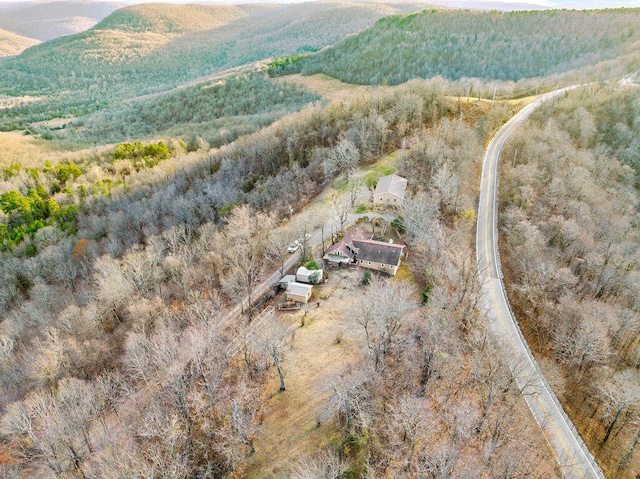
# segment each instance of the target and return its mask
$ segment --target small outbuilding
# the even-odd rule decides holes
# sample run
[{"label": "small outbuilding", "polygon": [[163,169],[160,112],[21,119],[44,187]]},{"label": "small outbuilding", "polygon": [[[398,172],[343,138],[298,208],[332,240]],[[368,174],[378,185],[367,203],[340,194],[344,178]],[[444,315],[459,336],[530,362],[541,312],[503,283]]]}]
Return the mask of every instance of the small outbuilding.
[{"label": "small outbuilding", "polygon": [[323,273],[322,269],[314,270],[302,266],[296,271],[295,281],[303,283],[314,284],[318,284],[323,282]]},{"label": "small outbuilding", "polygon": [[290,283],[295,281],[297,276],[293,275],[285,275],[280,279],[279,284],[279,288],[282,289],[286,289]]},{"label": "small outbuilding", "polygon": [[295,301],[301,303],[307,303],[311,296],[314,287],[310,284],[305,284],[293,281],[289,284],[286,291],[286,299],[289,301]]},{"label": "small outbuilding", "polygon": [[395,174],[379,178],[374,193],[374,205],[391,205],[398,206],[402,205],[405,195],[408,180]]}]

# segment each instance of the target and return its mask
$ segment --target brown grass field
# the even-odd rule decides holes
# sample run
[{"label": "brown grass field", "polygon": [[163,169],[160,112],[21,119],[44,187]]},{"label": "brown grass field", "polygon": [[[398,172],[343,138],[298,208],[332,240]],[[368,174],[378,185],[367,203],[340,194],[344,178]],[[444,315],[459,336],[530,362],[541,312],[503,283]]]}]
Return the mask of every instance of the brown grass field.
[{"label": "brown grass field", "polygon": [[15,132],[0,132],[0,168],[4,168],[14,163],[17,163],[24,167],[36,167],[42,165],[46,159],[52,160],[59,158],[62,153],[54,151],[46,141],[23,135],[22,132],[13,131]]},{"label": "brown grass field", "polygon": [[374,89],[382,87],[356,85],[343,82],[325,74],[317,74],[306,76],[295,74],[279,78],[278,81],[300,84],[309,90],[329,100],[337,100],[346,98],[363,93],[371,93]]},{"label": "brown grass field", "polygon": [[[75,151],[64,150],[63,147],[54,142],[51,142],[31,136],[25,135],[20,131],[13,131],[11,132],[0,132],[0,169],[5,168],[14,163],[17,163],[26,168],[42,167],[47,159],[53,163],[66,160],[77,161],[100,154],[113,147],[108,145],[95,148],[86,149]],[[66,118],[65,122],[70,121]]]},{"label": "brown grass field", "polygon": [[306,316],[304,308],[294,313],[282,314],[293,325],[294,337],[283,365],[287,390],[283,392],[278,391],[279,383],[274,371],[269,399],[265,408],[265,414],[260,433],[255,439],[255,452],[241,477],[261,478],[289,477],[300,458],[307,457],[329,445],[330,438],[339,433],[338,425],[333,420],[325,420],[329,400],[331,376],[338,375],[351,364],[360,360],[364,351],[363,338],[358,324],[350,318],[349,311],[353,306],[353,297],[359,294],[361,271],[342,269],[329,271],[330,278],[325,284],[315,287]]}]

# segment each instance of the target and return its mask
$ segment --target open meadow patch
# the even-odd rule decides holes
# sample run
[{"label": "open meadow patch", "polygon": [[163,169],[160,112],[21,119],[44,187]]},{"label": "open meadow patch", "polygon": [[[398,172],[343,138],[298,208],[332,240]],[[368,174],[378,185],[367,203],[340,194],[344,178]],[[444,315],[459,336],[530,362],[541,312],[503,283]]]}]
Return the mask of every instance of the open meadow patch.
[{"label": "open meadow patch", "polygon": [[261,429],[254,441],[256,453],[249,461],[244,477],[266,478],[271,477],[290,477],[297,462],[330,445],[331,438],[339,433],[338,422],[330,418],[330,401],[332,381],[352,365],[361,362],[363,355],[363,338],[358,324],[353,321],[350,314],[354,298],[360,294],[360,271],[353,269],[330,270],[330,278],[325,284],[316,287],[315,295],[310,304],[294,313],[279,313],[293,330],[293,338],[283,366],[287,384],[286,391],[278,392],[278,382],[275,372],[270,387],[269,398],[264,406],[265,411]]}]

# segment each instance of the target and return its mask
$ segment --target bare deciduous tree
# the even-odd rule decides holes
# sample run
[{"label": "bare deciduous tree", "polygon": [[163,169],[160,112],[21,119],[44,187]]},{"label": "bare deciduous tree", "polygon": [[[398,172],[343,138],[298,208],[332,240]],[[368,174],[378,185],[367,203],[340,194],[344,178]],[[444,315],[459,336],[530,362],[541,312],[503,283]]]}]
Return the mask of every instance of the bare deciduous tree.
[{"label": "bare deciduous tree", "polygon": [[269,358],[271,363],[276,367],[280,383],[280,391],[286,391],[284,372],[282,366],[284,359],[286,350],[291,340],[291,333],[289,325],[280,320],[276,320],[267,325],[266,330],[262,331],[257,340],[257,349],[263,354]]},{"label": "bare deciduous tree", "polygon": [[400,400],[398,406],[394,408],[393,413],[394,423],[401,434],[404,442],[407,442],[408,447],[406,471],[411,472],[415,449],[418,442],[427,432],[431,427],[433,420],[429,418],[428,405],[428,401],[424,398],[417,397],[408,395],[404,395]]},{"label": "bare deciduous tree", "polygon": [[370,393],[366,384],[372,379],[367,371],[351,365],[342,374],[332,376],[327,385],[331,393],[328,409],[330,413],[335,413],[344,424],[344,434],[351,434],[355,422],[360,426],[366,426],[367,422],[366,415],[366,402]]},{"label": "bare deciduous tree", "polygon": [[500,349],[494,345],[491,349],[492,353],[488,350],[475,353],[472,359],[471,380],[475,388],[479,395],[482,414],[476,426],[476,432],[480,431],[491,407],[499,400],[512,393],[517,386],[515,382],[515,378],[511,371],[502,358],[502,354],[499,353]]},{"label": "bare deciduous tree", "polygon": [[354,170],[360,159],[360,152],[356,145],[350,140],[346,138],[341,138],[336,146],[328,151],[324,166],[326,176],[332,178],[345,171],[347,184],[349,181],[349,173]]},{"label": "bare deciduous tree", "polygon": [[284,267],[289,255],[287,248],[293,242],[293,235],[283,228],[273,230],[269,238],[269,242],[268,246],[269,256],[275,260],[279,268],[280,274],[282,277],[284,274]]},{"label": "bare deciduous tree", "polygon": [[334,479],[339,477],[344,473],[347,468],[347,464],[337,455],[330,450],[326,449],[316,454],[313,458],[304,461],[297,465],[293,474],[293,479]]},{"label": "bare deciduous tree", "polygon": [[349,197],[351,209],[355,206],[355,203],[361,193],[362,185],[361,181],[353,177],[349,183]]},{"label": "bare deciduous tree", "polygon": [[368,348],[376,370],[382,365],[382,361],[391,348],[397,334],[401,327],[404,316],[417,307],[416,301],[413,299],[414,289],[409,283],[402,281],[391,281],[377,277],[369,284],[356,312],[356,320],[364,329]]},{"label": "bare deciduous tree", "polygon": [[247,310],[251,316],[253,309],[253,292],[268,263],[268,248],[270,235],[273,228],[273,221],[271,217],[254,211],[246,205],[235,209],[227,224],[221,237],[223,251],[222,255],[229,270],[230,288],[238,292],[240,298],[246,298],[247,304]]},{"label": "bare deciduous tree", "polygon": [[453,479],[456,475],[456,467],[460,459],[460,451],[456,445],[452,444],[444,444],[437,447],[432,451],[424,453],[418,462],[418,473],[420,477],[432,479]]},{"label": "bare deciduous tree", "polygon": [[242,460],[252,455],[255,451],[253,442],[255,433],[257,429],[256,419],[260,402],[255,393],[241,383],[236,391],[228,391],[229,396],[222,401],[225,405],[223,422],[220,428],[216,429],[214,433],[218,440],[216,446],[219,451],[224,457],[229,467],[233,468]]},{"label": "bare deciduous tree", "polygon": [[332,220],[337,221],[340,226],[340,232],[344,232],[344,226],[346,222],[348,215],[349,206],[348,201],[345,201],[334,189],[330,196],[330,201],[332,209]]},{"label": "bare deciduous tree", "polygon": [[640,413],[640,388],[638,385],[638,373],[632,370],[628,369],[627,370],[614,374],[613,378],[600,388],[599,392],[600,399],[603,404],[603,411],[602,415],[606,425],[605,434],[602,440],[603,444],[607,442],[616,427],[624,427],[632,416],[637,417]]}]

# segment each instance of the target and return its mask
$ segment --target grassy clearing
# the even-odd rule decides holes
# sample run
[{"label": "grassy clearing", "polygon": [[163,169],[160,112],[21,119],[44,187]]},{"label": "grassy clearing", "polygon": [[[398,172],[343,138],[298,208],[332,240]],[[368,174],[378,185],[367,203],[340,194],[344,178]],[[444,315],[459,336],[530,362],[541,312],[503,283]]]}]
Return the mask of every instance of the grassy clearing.
[{"label": "grassy clearing", "polygon": [[418,284],[416,279],[411,265],[405,261],[400,264],[395,276],[391,279],[394,281],[406,281],[414,284]]},{"label": "grassy clearing", "polygon": [[[356,207],[353,212],[358,213],[364,213],[371,210],[371,204],[366,200],[370,185],[376,184],[380,177],[390,175],[396,171],[399,158],[399,150],[384,156],[374,163],[365,165],[357,169],[350,177],[361,181],[361,191],[357,201]],[[333,191],[345,196],[347,195],[351,186],[347,183],[345,174],[333,181]],[[330,187],[328,191],[332,190]]]},{"label": "grassy clearing", "polygon": [[12,56],[20,54],[24,50],[29,47],[41,43],[37,40],[26,37],[4,30],[0,30],[0,57]]},{"label": "grassy clearing", "polygon": [[0,150],[2,153],[0,156],[0,168],[4,168],[14,163],[18,163],[24,167],[35,167],[44,164],[45,160],[55,159],[61,156],[61,152],[56,152],[46,141],[37,139],[33,137],[24,135],[20,132],[0,132]]},{"label": "grassy clearing", "polygon": [[[333,182],[333,187],[328,186],[319,195],[291,220],[288,227],[296,230],[306,223],[310,229],[314,230],[336,221],[333,215],[334,202],[340,203],[349,200],[349,186],[346,181],[345,175],[342,175]],[[363,214],[373,211],[371,192],[367,183],[371,177],[376,182],[380,177],[393,173],[396,169],[399,158],[399,152],[397,151],[383,157],[374,163],[362,166],[349,176],[360,180],[360,191],[353,207],[349,209],[349,213]],[[387,230],[387,239],[391,238],[398,242],[399,238],[390,236],[396,233],[390,226]],[[325,229],[325,238],[329,237],[331,230]],[[396,210],[384,213],[397,214]]]},{"label": "grassy clearing", "polygon": [[[353,306],[353,297],[359,294],[360,271],[354,270],[336,270],[331,272],[327,283],[316,288],[306,316],[304,310],[285,316],[295,328],[295,335],[284,364],[285,379],[287,383],[287,391],[278,393],[279,383],[274,373],[271,388],[271,396],[265,407],[266,412],[259,435],[255,440],[256,452],[243,473],[243,477],[259,478],[290,477],[299,457],[307,457],[329,445],[330,438],[339,432],[337,424],[327,418],[331,377],[344,371],[349,364],[360,360],[364,346],[359,326],[350,317],[349,311]],[[320,302],[320,307],[316,307],[316,302]],[[305,325],[301,327],[303,317]],[[319,299],[326,296],[327,300]]]},{"label": "grassy clearing", "polygon": [[373,164],[361,168],[360,174],[364,179],[367,184],[378,181],[381,177],[389,175],[395,172],[399,158],[399,151],[396,151],[381,158]]},{"label": "grassy clearing", "polygon": [[23,168],[40,167],[48,160],[54,163],[64,160],[74,161],[100,154],[113,147],[108,145],[97,148],[93,148],[75,151],[70,151],[67,147],[70,145],[43,140],[33,136],[25,135],[21,132],[17,131],[12,132],[0,132],[0,168],[5,168],[14,163],[19,163]]},{"label": "grassy clearing", "polygon": [[328,100],[335,100],[351,98],[364,93],[371,93],[376,87],[356,85],[344,82],[324,74],[316,74],[307,76],[303,76],[299,74],[295,74],[276,79],[281,82],[295,83],[302,85],[312,92],[317,94]]}]

